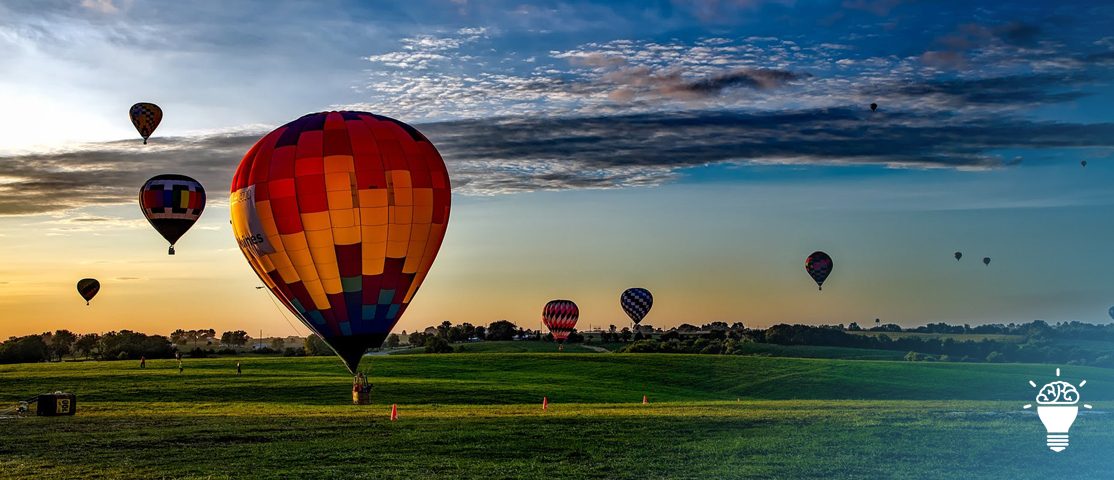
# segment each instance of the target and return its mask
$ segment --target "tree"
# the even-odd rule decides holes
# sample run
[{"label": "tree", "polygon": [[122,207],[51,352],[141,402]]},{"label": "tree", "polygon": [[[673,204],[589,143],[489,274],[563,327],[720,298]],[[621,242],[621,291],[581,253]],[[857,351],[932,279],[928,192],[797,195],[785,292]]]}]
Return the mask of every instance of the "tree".
[{"label": "tree", "polygon": [[624,327],[621,332],[622,341],[625,343],[631,341],[632,335],[630,328]]},{"label": "tree", "polygon": [[426,339],[425,346],[425,353],[452,353],[453,349],[445,339],[439,336],[431,336]]},{"label": "tree", "polygon": [[387,338],[386,343],[387,348],[397,348],[400,343],[400,339],[398,334],[391,333]]},{"label": "tree", "polygon": [[187,341],[188,337],[187,332],[182,329],[178,329],[170,334],[170,338],[171,342],[177,345],[185,345]]},{"label": "tree", "polygon": [[279,338],[274,338],[270,343],[270,348],[277,352],[282,352],[285,347],[285,343],[283,339]]},{"label": "tree", "polygon": [[78,336],[67,330],[57,330],[50,338],[48,345],[51,356],[56,358],[61,362],[63,356],[72,352],[72,347]]},{"label": "tree", "polygon": [[452,323],[446,320],[441,323],[438,327],[436,327],[439,337],[446,340],[450,339],[450,331],[452,328]]},{"label": "tree", "polygon": [[486,340],[501,341],[512,340],[517,330],[517,326],[506,320],[500,320],[490,324],[486,329]]},{"label": "tree", "polygon": [[324,356],[331,355],[333,352],[323,340],[318,335],[312,334],[305,338],[304,349],[307,356]]},{"label": "tree", "polygon": [[250,339],[246,331],[241,330],[232,331],[224,332],[221,337],[221,344],[226,345],[231,345],[244,346]]},{"label": "tree", "polygon": [[7,363],[26,363],[47,361],[49,358],[49,349],[42,335],[31,335],[23,337],[12,337],[7,341],[0,345],[0,364]]},{"label": "tree", "polygon": [[80,354],[85,357],[94,356],[95,352],[99,354],[99,350],[97,348],[99,342],[100,336],[95,333],[82,335],[73,343],[73,348],[75,355]]},{"label": "tree", "polygon": [[408,335],[408,344],[413,347],[420,347],[424,346],[427,335],[418,331],[416,331]]}]

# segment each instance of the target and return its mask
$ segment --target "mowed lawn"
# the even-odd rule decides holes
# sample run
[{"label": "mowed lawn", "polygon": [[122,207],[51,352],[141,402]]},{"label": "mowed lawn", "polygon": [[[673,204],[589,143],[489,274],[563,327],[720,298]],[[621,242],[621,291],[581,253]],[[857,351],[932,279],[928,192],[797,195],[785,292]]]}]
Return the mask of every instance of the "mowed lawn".
[{"label": "mowed lawn", "polygon": [[[1114,370],[1064,366],[1064,380],[1087,379],[1082,400],[1096,407],[1076,420],[1069,450],[1056,455],[1044,447],[1044,430],[1034,412],[1020,408],[1036,395],[1027,380],[1052,381],[1055,366],[933,363],[658,354],[490,353],[476,354],[376,356],[364,359],[375,387],[372,406],[350,406],[350,379],[336,359],[252,357],[188,360],[181,375],[172,361],[152,361],[141,371],[135,362],[92,362],[0,366],[0,405],[44,391],[66,390],[78,393],[78,416],[60,418],[0,418],[0,478],[589,478],[612,479],[693,478],[1011,478],[1107,478],[1114,469],[1114,417]],[[391,423],[388,414],[392,403],[399,404],[400,420]],[[549,411],[540,410],[543,395],[550,399]],[[235,362],[243,362],[244,375],[235,375]]]}]

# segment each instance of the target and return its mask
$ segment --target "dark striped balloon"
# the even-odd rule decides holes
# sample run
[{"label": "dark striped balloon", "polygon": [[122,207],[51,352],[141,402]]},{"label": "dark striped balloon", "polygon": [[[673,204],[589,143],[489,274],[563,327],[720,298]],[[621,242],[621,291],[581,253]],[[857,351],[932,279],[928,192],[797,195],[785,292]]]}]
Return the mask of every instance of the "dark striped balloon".
[{"label": "dark striped balloon", "polygon": [[90,278],[85,278],[77,281],[77,289],[82,298],[85,299],[88,306],[90,300],[98,294],[100,287],[100,285],[98,280]]},{"label": "dark striped balloon", "polygon": [[817,284],[821,291],[823,284],[833,270],[833,260],[829,255],[822,251],[816,251],[807,257],[805,265],[806,270]]},{"label": "dark striped balloon", "polygon": [[170,174],[162,174],[149,179],[141,188],[139,201],[143,214],[149,222],[169,243],[169,254],[174,255],[174,245],[193,225],[203,212],[206,199],[205,191],[201,184],[192,178],[184,175]]},{"label": "dark striped balloon", "polygon": [[650,292],[643,288],[629,288],[622,293],[620,299],[621,307],[636,325],[648,314],[653,305],[653,298]]},{"label": "dark striped balloon", "polygon": [[546,304],[543,309],[542,316],[543,323],[550,331],[556,341],[563,341],[568,338],[569,334],[573,332],[579,316],[579,311],[577,306],[573,301],[567,300],[552,300]]}]

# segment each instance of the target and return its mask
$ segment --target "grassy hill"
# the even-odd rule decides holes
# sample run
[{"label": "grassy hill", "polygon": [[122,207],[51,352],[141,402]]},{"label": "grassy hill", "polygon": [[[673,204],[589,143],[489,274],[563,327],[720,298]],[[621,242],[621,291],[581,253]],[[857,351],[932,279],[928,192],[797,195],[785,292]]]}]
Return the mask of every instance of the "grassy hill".
[{"label": "grassy hill", "polygon": [[[0,404],[43,391],[61,389],[78,393],[79,414],[71,418],[0,418],[0,478],[455,478],[1060,478],[1067,467],[1079,478],[1099,478],[1114,466],[1108,452],[1114,445],[1114,419],[1103,412],[1114,407],[1114,370],[1065,366],[1066,380],[1088,379],[1083,398],[1098,411],[1084,411],[1074,428],[1071,449],[1058,456],[1044,449],[1044,431],[1034,413],[1020,409],[1035,393],[1026,382],[1052,380],[1053,365],[955,364],[698,355],[533,353],[466,354],[377,356],[364,359],[375,387],[372,406],[348,406],[350,379],[334,358],[188,359],[181,375],[172,361],[150,361],[144,371],[134,362],[92,362],[0,366]],[[399,404],[401,420],[391,423],[386,415],[391,403]],[[552,401],[549,411],[539,409],[542,395]],[[243,362],[244,375],[235,375],[235,361]],[[652,404],[638,403],[646,392]]]}]

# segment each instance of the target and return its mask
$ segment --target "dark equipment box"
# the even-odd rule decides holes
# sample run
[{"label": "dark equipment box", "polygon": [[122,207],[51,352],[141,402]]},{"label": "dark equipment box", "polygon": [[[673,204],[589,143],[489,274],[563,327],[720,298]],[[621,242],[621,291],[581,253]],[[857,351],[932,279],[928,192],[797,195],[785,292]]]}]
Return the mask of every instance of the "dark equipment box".
[{"label": "dark equipment box", "polygon": [[55,392],[57,393],[39,395],[36,402],[37,406],[36,412],[38,416],[50,416],[73,415],[76,413],[76,395],[69,393]]}]

